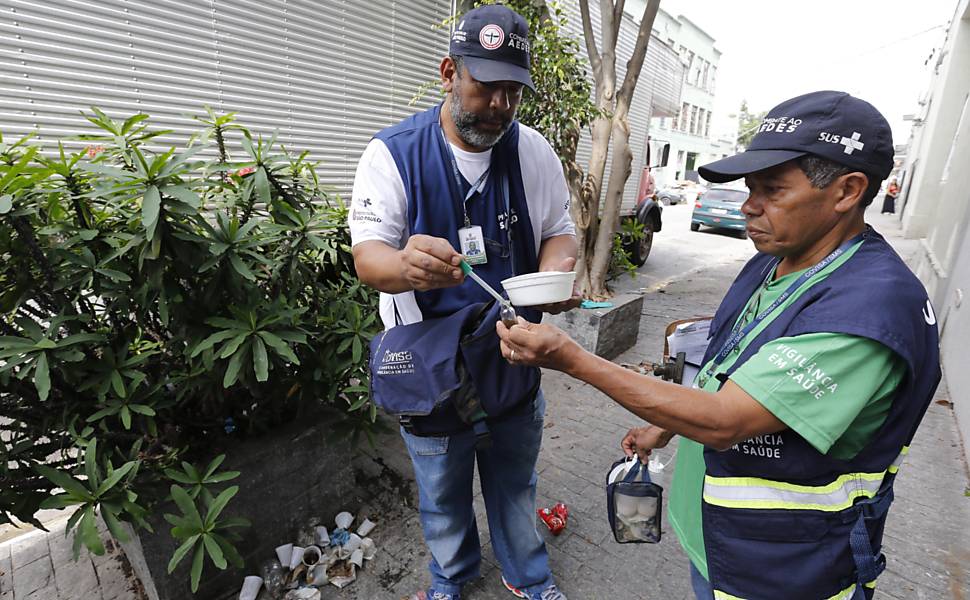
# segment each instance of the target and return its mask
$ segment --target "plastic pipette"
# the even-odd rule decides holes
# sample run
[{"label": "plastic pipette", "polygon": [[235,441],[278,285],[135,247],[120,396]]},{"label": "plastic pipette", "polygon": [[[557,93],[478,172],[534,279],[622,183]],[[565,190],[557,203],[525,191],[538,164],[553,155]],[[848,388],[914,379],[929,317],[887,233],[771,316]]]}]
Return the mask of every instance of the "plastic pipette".
[{"label": "plastic pipette", "polygon": [[464,274],[471,278],[500,303],[500,318],[507,327],[511,327],[517,323],[517,317],[514,309],[508,300],[503,297],[473,271],[471,266],[466,261],[462,260],[460,264],[461,269]]}]

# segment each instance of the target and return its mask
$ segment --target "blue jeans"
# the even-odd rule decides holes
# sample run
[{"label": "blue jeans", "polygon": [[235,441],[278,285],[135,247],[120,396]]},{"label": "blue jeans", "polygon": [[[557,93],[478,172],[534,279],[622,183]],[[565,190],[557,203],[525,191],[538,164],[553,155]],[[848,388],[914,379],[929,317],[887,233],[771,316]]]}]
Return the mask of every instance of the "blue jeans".
[{"label": "blue jeans", "polygon": [[709,581],[700,572],[694,565],[693,562],[690,562],[690,568],[691,584],[697,600],[713,600],[714,596],[713,592],[713,588]]},{"label": "blue jeans", "polygon": [[493,551],[507,581],[514,586],[531,594],[537,594],[553,584],[545,545],[536,529],[536,464],[541,442],[545,401],[540,390],[532,409],[489,424],[492,440],[491,449],[476,451],[474,432],[468,431],[445,437],[418,437],[401,430],[411,458],[419,491],[420,517],[426,543],[432,555],[429,567],[434,591],[453,595],[460,593],[462,585],[478,577],[481,558],[481,547],[472,501],[474,463],[477,459]]}]

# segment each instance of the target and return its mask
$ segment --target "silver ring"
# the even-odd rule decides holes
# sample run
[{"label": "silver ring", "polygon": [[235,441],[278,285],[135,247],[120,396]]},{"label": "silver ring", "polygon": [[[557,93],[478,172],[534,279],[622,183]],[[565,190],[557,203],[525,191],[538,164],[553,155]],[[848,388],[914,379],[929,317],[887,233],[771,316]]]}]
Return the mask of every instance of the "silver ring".
[{"label": "silver ring", "polygon": [[513,349],[510,354],[509,360],[510,362],[514,362],[514,358],[515,350]]}]

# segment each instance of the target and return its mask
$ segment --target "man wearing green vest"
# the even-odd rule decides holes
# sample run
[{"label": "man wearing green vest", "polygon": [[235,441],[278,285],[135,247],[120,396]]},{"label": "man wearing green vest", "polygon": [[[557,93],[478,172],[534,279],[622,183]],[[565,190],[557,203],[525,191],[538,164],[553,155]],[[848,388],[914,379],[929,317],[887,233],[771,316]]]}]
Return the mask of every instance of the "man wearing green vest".
[{"label": "man wearing green vest", "polygon": [[715,314],[704,364],[692,387],[679,386],[637,374],[589,354],[555,327],[522,322],[511,329],[497,325],[506,359],[560,370],[595,386],[650,425],[629,431],[621,443],[627,454],[645,456],[679,434],[678,459],[669,502],[670,523],[691,561],[692,584],[698,599],[870,599],[887,560],[881,551],[882,534],[893,493],[893,480],[940,379],[937,323],[925,289],[883,238],[864,222],[864,213],[893,167],[893,148],[889,124],[872,105],[844,93],[825,91],[792,98],[769,111],[747,151],[699,168],[706,180],[719,183],[744,178],[751,194],[743,206],[749,236],[759,252],[741,271]]}]

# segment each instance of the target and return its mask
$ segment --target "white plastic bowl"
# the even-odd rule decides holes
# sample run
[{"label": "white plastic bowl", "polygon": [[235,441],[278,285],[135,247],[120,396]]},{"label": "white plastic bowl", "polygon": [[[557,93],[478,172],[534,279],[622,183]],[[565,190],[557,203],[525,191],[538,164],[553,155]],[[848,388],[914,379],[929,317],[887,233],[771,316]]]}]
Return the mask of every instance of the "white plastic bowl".
[{"label": "white plastic bowl", "polygon": [[576,276],[575,272],[567,272],[548,271],[521,275],[503,280],[502,285],[507,293],[512,304],[518,306],[531,306],[561,302],[568,300],[572,295],[573,284]]}]

